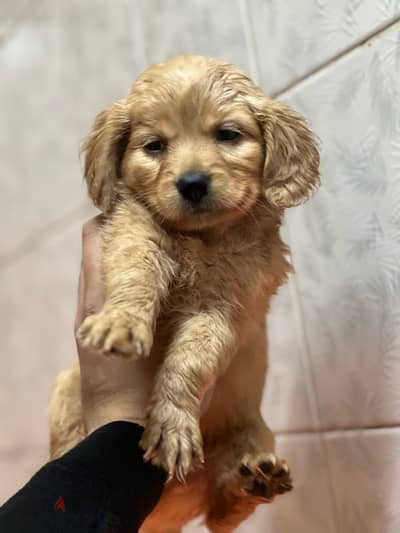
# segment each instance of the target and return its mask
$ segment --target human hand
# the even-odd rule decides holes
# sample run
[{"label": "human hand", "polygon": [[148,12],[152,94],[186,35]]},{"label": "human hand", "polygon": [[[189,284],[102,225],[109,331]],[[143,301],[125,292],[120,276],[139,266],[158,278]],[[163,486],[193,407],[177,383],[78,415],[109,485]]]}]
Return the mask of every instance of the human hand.
[{"label": "human hand", "polygon": [[[131,421],[141,425],[145,424],[146,410],[154,374],[156,370],[154,362],[151,358],[136,360],[127,360],[119,357],[105,356],[91,349],[82,346],[77,338],[77,344],[81,373],[82,401],[83,414],[87,431],[90,433],[106,423],[119,420]],[[78,295],[78,305],[75,323],[75,333],[86,316],[96,313],[101,309],[104,300],[101,273],[102,246],[101,233],[102,216],[89,220],[83,227],[82,236],[82,259]]]}]

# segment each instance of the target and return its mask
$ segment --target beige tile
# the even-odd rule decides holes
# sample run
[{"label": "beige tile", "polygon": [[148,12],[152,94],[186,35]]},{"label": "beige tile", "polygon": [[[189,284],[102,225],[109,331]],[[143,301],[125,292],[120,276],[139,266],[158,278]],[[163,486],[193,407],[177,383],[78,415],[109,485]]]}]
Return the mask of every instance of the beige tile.
[{"label": "beige tile", "polygon": [[362,430],[332,433],[326,436],[326,442],[338,521],[338,532],[343,533],[397,533],[400,529],[400,464],[399,460],[400,452],[400,428],[395,429],[369,430]]},{"label": "beige tile", "polygon": [[0,273],[0,298],[2,302],[2,314],[0,327],[3,349],[0,366],[0,454],[9,453],[13,450],[19,450],[21,446],[38,447],[47,446],[47,406],[51,384],[57,372],[72,361],[76,356],[73,335],[73,324],[76,301],[77,280],[80,258],[80,223],[76,222],[68,229],[56,236]]},{"label": "beige tile", "polygon": [[27,446],[26,442],[21,444],[21,448],[8,451],[0,454],[0,506],[4,503],[29,481],[29,480],[46,461],[48,456],[46,446],[36,447]]},{"label": "beige tile", "polygon": [[13,251],[38,230],[74,209],[86,198],[78,155],[80,142],[89,129],[97,112],[116,99],[126,95],[139,70],[134,58],[126,0],[94,0],[82,1],[42,0],[20,22],[4,41],[0,50],[0,112],[3,126],[0,132],[0,159],[2,163],[0,190],[0,223],[3,228],[0,257]]},{"label": "beige tile", "polygon": [[18,25],[22,19],[29,15],[35,8],[29,0],[3,0],[0,4],[0,41],[4,40]]},{"label": "beige tile", "polygon": [[145,56],[148,63],[158,62],[178,54],[199,54],[220,57],[232,62],[248,70],[249,66],[248,53],[246,45],[240,10],[236,0],[221,0],[217,2],[213,0],[191,0],[183,2],[176,0],[137,0],[140,6],[142,38],[145,46]]}]

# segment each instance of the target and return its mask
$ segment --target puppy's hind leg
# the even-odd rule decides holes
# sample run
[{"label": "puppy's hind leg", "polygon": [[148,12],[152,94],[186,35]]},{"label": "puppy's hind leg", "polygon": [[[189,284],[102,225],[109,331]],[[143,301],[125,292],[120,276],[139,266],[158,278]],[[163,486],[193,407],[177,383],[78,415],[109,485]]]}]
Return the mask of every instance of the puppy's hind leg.
[{"label": "puppy's hind leg", "polygon": [[85,438],[86,434],[82,416],[80,384],[80,371],[78,366],[73,366],[62,371],[57,377],[53,386],[49,406],[50,455],[50,459],[56,459],[68,451]]},{"label": "puppy's hind leg", "polygon": [[224,443],[216,453],[212,460],[211,475],[209,481],[209,509],[207,515],[207,525],[213,533],[227,533],[232,531],[253,512],[258,504],[271,502],[276,495],[282,494],[292,489],[292,483],[289,471],[285,461],[274,454],[274,437],[260,415],[256,419],[249,421],[220,441]]},{"label": "puppy's hind leg", "polygon": [[213,533],[231,533],[254,512],[258,504],[262,503],[259,498],[248,496],[246,497],[229,493],[224,494],[219,493],[216,498],[213,506],[207,516],[206,523],[209,530]]}]

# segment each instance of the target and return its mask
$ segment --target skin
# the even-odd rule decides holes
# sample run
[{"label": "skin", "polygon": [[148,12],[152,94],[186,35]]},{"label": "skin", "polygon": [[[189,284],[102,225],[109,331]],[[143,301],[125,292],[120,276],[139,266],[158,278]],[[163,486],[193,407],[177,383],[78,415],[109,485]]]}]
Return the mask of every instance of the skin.
[{"label": "skin", "polygon": [[[77,347],[80,367],[82,394],[82,404],[84,420],[88,433],[109,422],[120,420],[124,420],[143,425],[146,417],[146,411],[153,379],[153,370],[147,359],[132,360],[125,360],[118,357],[110,358],[103,357],[95,350],[83,346],[77,338]],[[79,328],[85,317],[94,313],[102,308],[104,300],[103,288],[101,278],[102,243],[101,233],[102,217],[97,217],[84,224],[82,232],[82,258],[78,294],[78,301],[75,325],[75,331]]]}]

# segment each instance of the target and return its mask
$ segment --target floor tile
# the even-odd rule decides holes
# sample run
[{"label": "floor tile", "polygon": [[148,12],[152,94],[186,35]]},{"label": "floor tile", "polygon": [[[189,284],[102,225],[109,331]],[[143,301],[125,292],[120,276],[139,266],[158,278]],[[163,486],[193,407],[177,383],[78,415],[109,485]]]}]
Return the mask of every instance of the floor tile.
[{"label": "floor tile", "polygon": [[400,452],[400,428],[395,429],[369,430],[338,432],[326,435],[326,442],[338,521],[338,533],[397,533],[400,529],[400,464],[399,460]]},{"label": "floor tile", "polygon": [[[255,514],[236,531],[243,533],[323,533],[339,533],[335,527],[335,517],[332,505],[332,498],[327,467],[324,454],[319,435],[291,435],[278,438],[277,447],[278,453],[287,459],[292,471],[295,489],[290,493],[277,498],[272,504],[259,506]],[[185,528],[185,533],[202,533],[206,530],[196,523]]]}]

